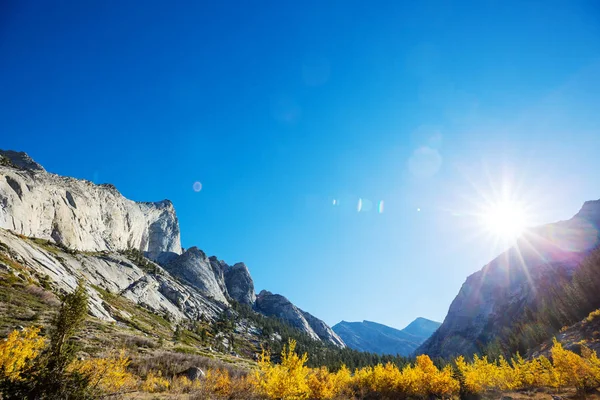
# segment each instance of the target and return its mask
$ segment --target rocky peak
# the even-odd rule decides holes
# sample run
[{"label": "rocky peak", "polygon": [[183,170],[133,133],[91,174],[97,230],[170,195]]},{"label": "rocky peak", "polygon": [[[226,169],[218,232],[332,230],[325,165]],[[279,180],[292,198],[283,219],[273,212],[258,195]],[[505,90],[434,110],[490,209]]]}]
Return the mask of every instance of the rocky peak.
[{"label": "rocky peak", "polygon": [[282,295],[272,293],[263,289],[256,298],[255,306],[258,311],[266,315],[278,318],[282,320],[305,333],[315,340],[321,340],[329,343],[341,348],[345,347],[345,344],[334,331],[322,321],[298,308]]},{"label": "rocky peak", "polygon": [[196,246],[193,246],[189,248],[188,247],[187,251],[182,254],[182,256],[189,257],[197,257],[203,259],[207,259],[206,253],[202,250],[200,249]]},{"label": "rocky peak", "polygon": [[253,305],[255,302],[256,298],[253,281],[248,268],[244,263],[237,263],[230,267],[226,267],[224,270],[224,274],[225,282],[229,296],[236,301],[242,304]]},{"label": "rocky peak", "polygon": [[0,155],[6,159],[14,166],[18,168],[27,170],[36,171],[45,171],[45,169],[39,164],[34,161],[27,153],[23,152],[18,152],[10,150],[0,150]]},{"label": "rocky peak", "polygon": [[171,274],[184,280],[204,294],[222,303],[227,304],[226,291],[222,271],[218,265],[215,269],[215,263],[209,259],[203,251],[194,246],[190,248],[178,257],[167,263],[165,267]]},{"label": "rocky peak", "polygon": [[419,338],[423,341],[430,337],[439,327],[441,323],[427,319],[422,317],[418,317],[402,330],[404,332],[412,335]]}]

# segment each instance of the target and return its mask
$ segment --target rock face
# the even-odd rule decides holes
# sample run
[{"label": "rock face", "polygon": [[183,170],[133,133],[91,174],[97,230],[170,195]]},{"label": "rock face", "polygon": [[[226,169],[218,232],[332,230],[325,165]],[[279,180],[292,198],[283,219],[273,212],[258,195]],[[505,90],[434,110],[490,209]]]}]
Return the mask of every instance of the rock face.
[{"label": "rock face", "polygon": [[[125,297],[154,312],[177,320],[185,318],[197,320],[201,315],[213,320],[230,307],[232,300],[254,307],[256,299],[253,282],[247,267],[242,263],[230,266],[214,257],[207,257],[203,251],[194,246],[182,252],[178,222],[172,202],[166,200],[154,203],[134,202],[123,197],[114,186],[108,184],[98,185],[88,181],[59,176],[48,172],[24,153],[0,150],[0,253],[43,277],[47,275],[61,290],[70,291],[75,287],[79,276],[84,276],[89,283],[91,313],[98,318],[114,321],[119,315],[100,299],[102,290]],[[325,323],[296,307],[283,297],[266,292],[257,306],[264,314],[279,316],[317,340],[324,340],[343,348],[343,342]],[[0,260],[0,270],[13,272],[10,266]],[[135,252],[121,252],[129,249],[140,250],[151,262]]]},{"label": "rock face", "polygon": [[1,154],[11,162],[15,167],[0,165],[0,227],[28,236],[49,239],[73,249],[88,251],[117,250],[134,248],[154,254],[165,252],[181,253],[180,233],[177,218],[172,203],[168,200],[152,203],[139,203],[126,199],[111,185],[97,185],[88,181],[58,176],[47,172],[24,153],[4,151]]},{"label": "rock face", "polygon": [[238,263],[230,267],[224,269],[225,282],[229,296],[236,301],[242,304],[251,305],[255,304],[256,297],[254,289],[254,285],[248,269],[244,263]]},{"label": "rock face", "polygon": [[219,262],[214,258],[208,258],[204,252],[196,247],[191,247],[181,255],[165,265],[165,269],[175,276],[183,279],[196,288],[205,295],[211,297],[220,302],[228,304],[226,296],[227,292],[224,281],[223,268]]},{"label": "rock face", "polygon": [[332,344],[341,348],[345,347],[343,340],[329,327],[322,321],[303,311],[298,308],[283,296],[264,290],[257,295],[255,306],[258,311],[268,316],[276,317],[284,321],[300,330],[316,340],[321,340]]},{"label": "rock face", "polygon": [[21,169],[25,169],[35,171],[41,171],[45,172],[45,169],[41,165],[37,163],[30,157],[26,153],[22,152],[18,152],[10,150],[0,150],[0,157],[2,157],[9,162],[6,163]]},{"label": "rock face", "polygon": [[600,201],[591,201],[585,203],[580,212],[571,219],[534,228],[519,239],[515,246],[506,251],[480,270],[468,277],[450,307],[444,322],[432,337],[421,346],[417,352],[434,356],[449,357],[459,354],[471,354],[482,351],[483,347],[502,334],[503,330],[510,330],[512,325],[522,317],[527,309],[534,309],[539,306],[542,298],[564,282],[568,282],[578,265],[590,251],[599,243],[600,211]]},{"label": "rock face", "polygon": [[418,318],[402,330],[395,329],[385,325],[369,321],[357,322],[349,322],[343,321],[333,326],[333,330],[341,337],[348,347],[356,350],[382,354],[387,354],[407,356],[411,355],[440,325],[440,323],[422,318]]},{"label": "rock face", "polygon": [[62,290],[71,291],[76,287],[78,277],[83,276],[90,285],[88,289],[90,296],[90,314],[103,320],[114,321],[114,314],[105,307],[95,287],[99,287],[109,292],[123,296],[160,315],[168,315],[176,319],[189,318],[197,319],[201,314],[214,319],[223,311],[223,306],[202,296],[195,288],[181,284],[174,279],[158,265],[153,265],[158,273],[150,274],[121,254],[109,252],[95,253],[75,253],[63,251],[59,248],[39,244],[32,240],[20,237],[13,233],[0,228],[0,251],[5,250],[18,263],[37,272],[41,277],[46,275]]}]

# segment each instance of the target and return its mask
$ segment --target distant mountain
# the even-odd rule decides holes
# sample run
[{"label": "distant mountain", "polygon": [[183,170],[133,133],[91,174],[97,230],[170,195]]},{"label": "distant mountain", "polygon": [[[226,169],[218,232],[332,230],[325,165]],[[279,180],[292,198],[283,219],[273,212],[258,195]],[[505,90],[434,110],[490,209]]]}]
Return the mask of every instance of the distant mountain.
[{"label": "distant mountain", "polygon": [[431,336],[440,325],[440,323],[423,318],[418,318],[402,330],[395,329],[385,325],[369,321],[357,322],[349,322],[343,321],[333,326],[332,329],[344,342],[349,347],[356,350],[382,354],[398,354],[407,356],[414,352],[417,348]]},{"label": "distant mountain", "polygon": [[440,322],[433,321],[425,318],[419,317],[412,322],[406,327],[401,331],[422,339],[422,343],[426,340],[438,329],[441,324]]}]

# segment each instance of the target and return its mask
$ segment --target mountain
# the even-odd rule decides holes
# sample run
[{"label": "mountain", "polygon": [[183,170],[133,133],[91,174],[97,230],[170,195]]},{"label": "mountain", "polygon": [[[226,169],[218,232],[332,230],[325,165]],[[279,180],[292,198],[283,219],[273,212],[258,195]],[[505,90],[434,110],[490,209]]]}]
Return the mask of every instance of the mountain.
[{"label": "mountain", "polygon": [[491,354],[508,353],[519,351],[524,354],[542,341],[552,337],[564,325],[570,325],[600,306],[600,298],[597,294],[600,287],[600,258],[598,251],[600,219],[600,200],[586,202],[578,213],[571,219],[534,228],[525,233],[514,245],[477,272],[468,277],[450,306],[447,316],[440,327],[416,352],[434,356],[449,357],[459,354],[486,353]]},{"label": "mountain", "polygon": [[314,339],[329,342],[339,347],[345,347],[344,341],[328,326],[322,321],[316,318],[310,314],[298,308],[282,295],[275,294],[263,289],[256,298],[256,309],[265,315],[269,316],[273,316],[285,321],[291,325],[299,328]]},{"label": "mountain", "polygon": [[368,321],[358,322],[349,322],[343,321],[333,326],[332,329],[344,342],[349,347],[356,350],[382,354],[399,354],[405,356],[412,354],[418,347],[421,344],[431,336],[440,325],[440,323],[423,318],[418,318],[402,330],[395,329],[382,324]]},{"label": "mountain", "polygon": [[0,213],[0,227],[12,230],[26,236],[48,239],[74,250],[87,251],[116,251],[129,248],[134,248],[157,255],[163,252],[181,254],[181,248],[179,226],[173,205],[167,200],[152,203],[148,202],[135,202],[122,196],[113,185],[107,184],[97,185],[89,181],[55,175],[47,172],[24,153],[9,151],[0,151],[6,164],[11,164],[16,167],[4,165],[2,169],[0,186],[2,206]]},{"label": "mountain", "polygon": [[[118,309],[106,300],[119,296],[135,303],[142,309],[169,321],[191,325],[200,320],[216,321],[224,316],[235,319],[234,305],[242,304],[266,315],[284,316],[291,308],[303,318],[286,320],[290,325],[316,340],[341,348],[345,345],[324,322],[299,309],[289,302],[270,302],[268,307],[261,307],[266,301],[257,302],[250,270],[242,262],[231,266],[213,256],[209,258],[198,246],[182,250],[179,224],[173,204],[168,200],[156,202],[135,202],[124,197],[110,184],[97,185],[89,181],[56,175],[48,172],[25,153],[0,150],[0,273],[40,285],[58,293],[73,290],[81,276],[86,279],[90,300],[90,314],[104,321],[137,323],[131,314]],[[245,331],[261,334],[257,327],[244,326]]]},{"label": "mountain", "polygon": [[409,334],[422,339],[422,343],[426,340],[440,327],[441,323],[424,318],[418,317],[406,327],[402,331]]}]

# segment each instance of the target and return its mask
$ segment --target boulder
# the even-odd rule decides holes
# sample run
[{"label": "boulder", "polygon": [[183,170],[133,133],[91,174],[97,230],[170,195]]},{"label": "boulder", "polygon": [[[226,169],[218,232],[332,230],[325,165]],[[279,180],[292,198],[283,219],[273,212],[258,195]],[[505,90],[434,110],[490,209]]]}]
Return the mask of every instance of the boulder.
[{"label": "boulder", "polygon": [[200,368],[195,366],[193,366],[177,374],[178,377],[185,377],[191,381],[206,379],[206,375],[204,371]]}]

